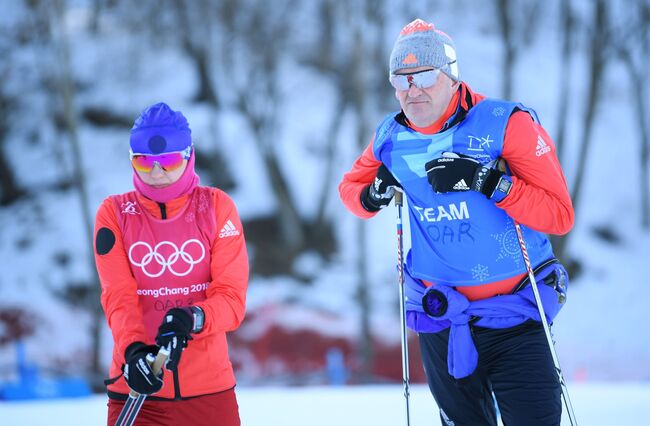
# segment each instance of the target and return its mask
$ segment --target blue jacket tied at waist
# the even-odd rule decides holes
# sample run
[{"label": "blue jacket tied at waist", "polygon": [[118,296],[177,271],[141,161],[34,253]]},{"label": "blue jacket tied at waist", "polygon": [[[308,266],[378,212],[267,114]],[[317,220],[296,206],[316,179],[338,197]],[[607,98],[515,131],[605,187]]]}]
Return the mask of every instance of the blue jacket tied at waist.
[{"label": "blue jacket tied at waist", "polygon": [[[448,347],[448,373],[457,379],[471,375],[477,367],[478,353],[472,339],[469,322],[475,317],[479,318],[472,325],[489,328],[509,328],[520,324],[530,319],[541,321],[531,285],[529,285],[514,294],[496,296],[482,300],[470,301],[452,287],[441,285],[435,285],[428,288],[419,280],[412,277],[409,271],[405,269],[405,307],[408,327],[419,333],[435,333],[450,327]],[[553,320],[563,305],[565,293],[567,274],[561,263],[554,263],[542,269],[535,276],[546,317],[549,323]],[[438,291],[446,298],[446,310],[436,317],[429,316],[424,310],[421,300],[428,291]],[[555,272],[560,276],[559,283],[555,288],[545,284],[543,280]]]}]

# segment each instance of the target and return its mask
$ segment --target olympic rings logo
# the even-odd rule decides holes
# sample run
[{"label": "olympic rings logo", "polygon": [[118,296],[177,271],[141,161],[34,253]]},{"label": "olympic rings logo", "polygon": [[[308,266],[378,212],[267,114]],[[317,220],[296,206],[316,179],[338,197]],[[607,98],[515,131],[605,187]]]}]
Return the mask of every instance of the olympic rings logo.
[{"label": "olympic rings logo", "polygon": [[[147,242],[139,241],[131,245],[128,253],[129,259],[133,265],[141,268],[144,274],[151,278],[155,278],[161,276],[167,268],[174,275],[180,277],[188,275],[193,269],[194,265],[202,261],[205,256],[205,249],[202,243],[196,239],[189,239],[179,249],[173,242],[167,241],[161,241],[153,248]],[[199,258],[194,260],[191,254],[185,251],[186,247],[192,243],[197,244],[201,250],[201,254]],[[144,246],[148,251],[141,259],[140,261],[136,261],[133,257],[133,250],[139,246]],[[179,272],[172,268],[180,258],[184,262],[190,266],[186,271]],[[162,267],[157,273],[151,273],[146,268],[153,260]],[[169,246],[174,250],[167,259],[158,250],[165,246]]]}]

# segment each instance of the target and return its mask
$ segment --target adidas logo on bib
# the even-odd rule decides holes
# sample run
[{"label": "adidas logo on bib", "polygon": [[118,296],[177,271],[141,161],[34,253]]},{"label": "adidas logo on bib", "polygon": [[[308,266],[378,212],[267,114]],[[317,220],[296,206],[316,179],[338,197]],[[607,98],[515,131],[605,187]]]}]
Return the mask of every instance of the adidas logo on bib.
[{"label": "adidas logo on bib", "polygon": [[232,220],[227,220],[226,224],[224,226],[219,233],[218,237],[221,238],[236,236],[240,236],[240,233],[235,227],[231,221]]}]

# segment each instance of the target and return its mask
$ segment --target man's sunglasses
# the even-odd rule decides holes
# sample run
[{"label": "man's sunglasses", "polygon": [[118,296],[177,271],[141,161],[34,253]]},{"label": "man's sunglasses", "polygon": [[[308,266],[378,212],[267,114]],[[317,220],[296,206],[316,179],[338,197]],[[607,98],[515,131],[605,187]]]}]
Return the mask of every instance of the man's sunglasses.
[{"label": "man's sunglasses", "polygon": [[440,69],[432,69],[430,70],[424,70],[409,74],[390,74],[389,80],[392,86],[396,89],[401,91],[405,91],[409,89],[411,85],[415,85],[418,89],[427,89],[435,84],[440,73]]},{"label": "man's sunglasses", "polygon": [[168,172],[176,170],[183,165],[183,160],[189,159],[191,154],[191,146],[182,151],[172,152],[155,155],[136,153],[130,152],[131,163],[135,170],[145,173],[150,173],[157,163],[164,171]]}]

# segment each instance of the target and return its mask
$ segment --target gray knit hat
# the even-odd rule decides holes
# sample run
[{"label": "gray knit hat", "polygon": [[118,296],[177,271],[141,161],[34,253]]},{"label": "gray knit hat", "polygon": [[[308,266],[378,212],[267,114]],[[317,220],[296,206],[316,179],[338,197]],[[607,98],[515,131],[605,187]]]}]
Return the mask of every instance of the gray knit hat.
[{"label": "gray knit hat", "polygon": [[389,66],[391,75],[399,70],[427,66],[438,68],[453,80],[458,82],[459,78],[458,66],[456,60],[456,52],[454,43],[448,35],[436,29],[434,25],[417,18],[402,29],[391,52]]}]

